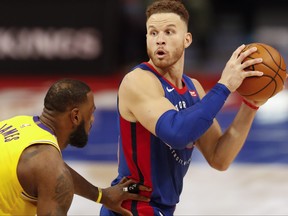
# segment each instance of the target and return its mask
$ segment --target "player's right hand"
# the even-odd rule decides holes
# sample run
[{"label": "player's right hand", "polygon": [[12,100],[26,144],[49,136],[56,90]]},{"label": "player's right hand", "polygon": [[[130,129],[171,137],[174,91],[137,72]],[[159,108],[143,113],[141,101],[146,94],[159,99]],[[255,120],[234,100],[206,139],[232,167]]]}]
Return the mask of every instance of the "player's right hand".
[{"label": "player's right hand", "polygon": [[[118,184],[108,188],[102,189],[103,193],[103,196],[101,202],[105,207],[113,211],[125,216],[133,216],[131,212],[121,206],[122,202],[125,200],[136,200],[140,201],[149,202],[150,200],[149,198],[139,194],[135,193],[128,193],[130,192],[124,189],[128,188],[131,184],[136,183],[136,182],[132,180],[125,177],[121,179],[121,180]],[[151,188],[141,185],[140,184],[138,188],[140,191],[144,191],[151,192]]]},{"label": "player's right hand", "polygon": [[236,91],[237,88],[241,85],[243,81],[246,77],[255,76],[262,76],[264,72],[256,71],[246,71],[243,69],[247,68],[252,65],[262,62],[262,58],[257,58],[249,60],[243,62],[246,57],[253,53],[257,51],[257,48],[255,47],[250,48],[243,52],[242,52],[245,47],[245,45],[241,45],[234,51],[231,57],[227,63],[223,71],[220,79],[218,82],[223,84],[232,92]]}]

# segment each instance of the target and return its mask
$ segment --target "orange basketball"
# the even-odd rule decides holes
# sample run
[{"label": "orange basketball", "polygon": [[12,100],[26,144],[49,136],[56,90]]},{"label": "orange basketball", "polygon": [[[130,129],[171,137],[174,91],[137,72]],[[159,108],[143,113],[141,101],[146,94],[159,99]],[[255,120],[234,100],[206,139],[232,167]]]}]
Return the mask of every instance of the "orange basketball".
[{"label": "orange basketball", "polygon": [[262,77],[249,77],[245,78],[243,82],[237,90],[239,94],[248,99],[256,101],[261,101],[266,100],[272,97],[282,90],[282,88],[286,79],[286,65],[284,59],[278,51],[274,48],[266,44],[260,43],[251,43],[246,46],[243,51],[253,47],[257,47],[257,51],[251,54],[251,55],[244,59],[244,61],[257,58],[261,58],[264,60],[260,63],[251,66],[244,70],[260,71],[264,73]]}]

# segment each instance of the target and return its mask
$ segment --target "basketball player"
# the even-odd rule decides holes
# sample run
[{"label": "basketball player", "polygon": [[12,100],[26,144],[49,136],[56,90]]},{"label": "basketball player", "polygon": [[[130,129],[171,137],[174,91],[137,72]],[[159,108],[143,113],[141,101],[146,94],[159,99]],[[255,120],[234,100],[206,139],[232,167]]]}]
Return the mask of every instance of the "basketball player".
[{"label": "basketball player", "polygon": [[[118,185],[104,189],[98,188],[94,186],[86,180],[64,162],[61,156],[61,150],[65,149],[68,144],[81,148],[85,146],[87,142],[90,129],[94,120],[93,114],[95,110],[94,99],[93,93],[88,85],[80,81],[69,79],[64,79],[54,83],[50,88],[45,96],[43,113],[39,116],[17,116],[0,122],[0,211],[0,215],[66,215],[72,201],[74,193],[86,198],[102,204],[123,215],[131,215],[131,213],[120,206],[124,199],[134,199],[146,202],[148,198],[134,194],[124,192],[122,188],[127,188],[133,181],[123,178]],[[141,190],[148,190],[142,186]]]},{"label": "basketball player", "polygon": [[[124,176],[137,181],[139,185],[144,185],[152,188],[151,192],[140,192],[140,194],[149,195],[152,200],[148,203],[132,200],[124,201],[122,206],[131,211],[135,215],[141,216],[162,215],[168,216],[173,215],[183,187],[183,179],[189,167],[192,152],[195,147],[199,149],[211,167],[223,171],[227,169],[239,152],[245,141],[258,107],[266,102],[254,102],[245,100],[241,105],[236,116],[228,129],[223,134],[215,117],[224,104],[228,96],[238,88],[245,77],[260,76],[264,73],[257,71],[244,71],[244,68],[261,62],[263,59],[253,59],[242,63],[244,59],[257,49],[253,48],[241,53],[246,45],[242,45],[236,49],[227,63],[217,84],[206,94],[202,86],[197,80],[190,78],[183,73],[185,49],[192,43],[192,35],[188,31],[189,14],[180,0],[159,0],[152,3],[146,10],[147,19],[146,24],[147,32],[146,39],[149,61],[136,66],[123,79],[119,87],[118,98],[119,123],[120,127],[119,156],[118,176],[111,184],[116,185]],[[101,210],[101,216],[118,215],[102,205]]]}]

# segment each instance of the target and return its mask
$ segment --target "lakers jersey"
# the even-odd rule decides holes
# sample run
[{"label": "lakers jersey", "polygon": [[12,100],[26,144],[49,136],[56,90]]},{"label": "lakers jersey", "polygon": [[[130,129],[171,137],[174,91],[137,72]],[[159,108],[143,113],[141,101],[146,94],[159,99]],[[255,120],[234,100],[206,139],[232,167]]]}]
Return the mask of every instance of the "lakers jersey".
[{"label": "lakers jersey", "polygon": [[17,165],[22,152],[29,146],[40,143],[43,144],[49,144],[55,146],[60,151],[56,138],[50,129],[48,128],[39,121],[39,117],[34,116],[17,116],[10,119],[6,120],[0,122],[0,215],[36,215],[36,202],[31,202],[31,200],[37,201],[37,199],[27,195],[18,181],[17,172]]},{"label": "lakers jersey", "polygon": [[[152,188],[152,192],[150,196],[151,200],[150,205],[156,207],[167,210],[166,214],[171,215],[175,208],[175,206],[179,201],[179,197],[182,191],[183,183],[183,178],[188,170],[193,149],[193,145],[184,149],[174,149],[152,134],[138,122],[130,122],[126,120],[119,115],[120,129],[119,152],[119,165],[118,169],[119,175],[111,185],[118,183],[123,176],[127,176],[139,182]],[[190,78],[184,74],[182,78],[183,88],[179,89],[162,76],[148,63],[143,63],[135,67],[148,71],[155,75],[159,80],[165,93],[165,97],[173,104],[178,111],[188,108],[200,100],[195,87]],[[137,211],[141,209],[141,206],[146,204],[135,201],[131,201],[131,203],[124,203],[124,206],[131,210],[137,216]],[[151,212],[146,215],[153,215]]]}]

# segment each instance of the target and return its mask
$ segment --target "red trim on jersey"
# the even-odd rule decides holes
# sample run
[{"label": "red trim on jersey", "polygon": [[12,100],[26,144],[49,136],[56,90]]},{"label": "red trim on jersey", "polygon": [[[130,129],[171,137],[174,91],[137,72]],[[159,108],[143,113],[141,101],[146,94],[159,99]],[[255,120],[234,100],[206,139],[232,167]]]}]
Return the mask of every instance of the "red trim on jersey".
[{"label": "red trim on jersey", "polygon": [[182,82],[184,85],[184,87],[180,89],[173,84],[168,80],[161,74],[150,64],[147,62],[142,62],[146,65],[157,74],[160,76],[172,87],[180,94],[184,94],[187,90],[187,86],[183,78],[182,77]]},{"label": "red trim on jersey", "polygon": [[151,170],[151,151],[150,132],[139,123],[136,124],[136,129],[137,137],[136,135],[137,149],[137,161],[138,165],[141,169],[142,173],[144,177],[144,185],[148,185],[148,186],[152,187]]},{"label": "red trim on jersey", "polygon": [[[120,123],[123,152],[124,152],[127,164],[131,174],[131,178],[137,181],[143,181],[143,184],[152,187],[151,171],[150,148],[150,132],[143,127],[140,123],[135,123],[129,122],[124,119],[120,116]],[[132,160],[136,158],[136,161]]]},{"label": "red trim on jersey", "polygon": [[[143,127],[140,123],[135,123],[129,122],[124,119],[120,116],[120,126],[122,142],[122,146],[128,168],[129,168],[131,174],[130,178],[138,182],[140,182],[149,187],[152,187],[151,169],[150,148],[150,132]],[[122,203],[124,207],[130,210],[141,211],[147,212],[142,215],[153,215],[153,207],[146,207],[150,205],[144,202],[134,201],[127,201]],[[141,191],[140,194],[146,196],[150,197],[152,192],[145,192]]]}]

